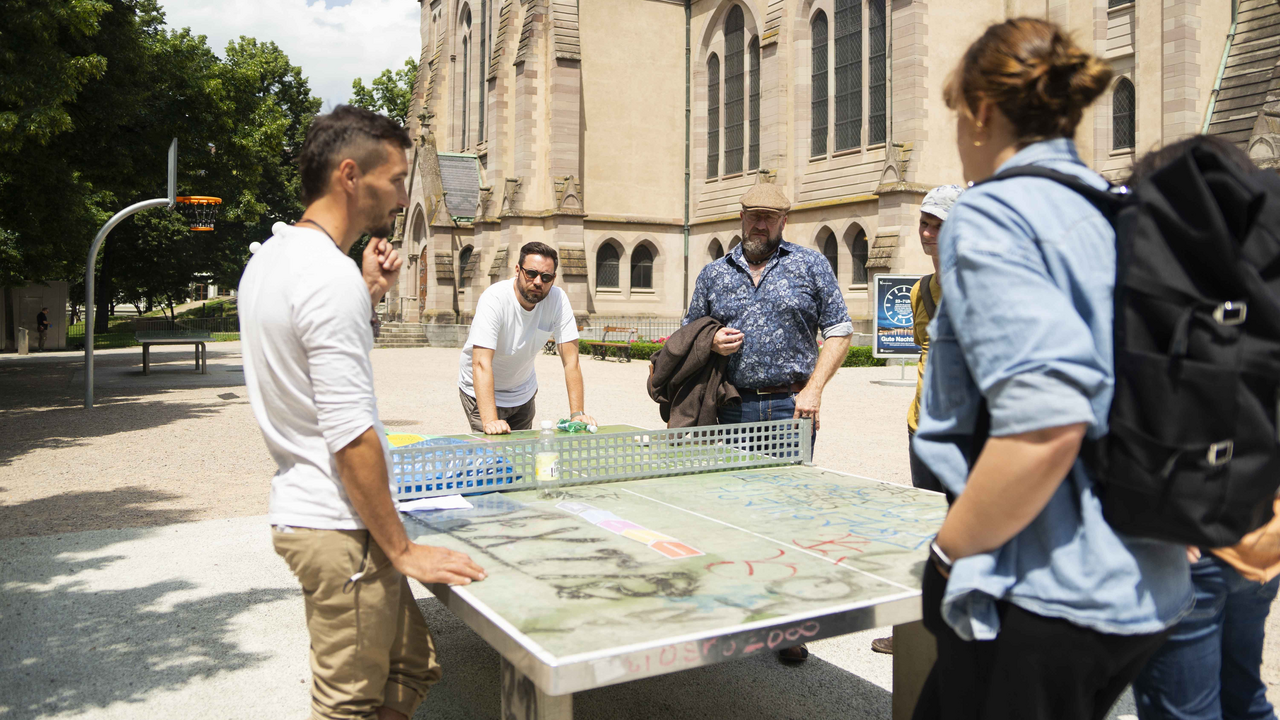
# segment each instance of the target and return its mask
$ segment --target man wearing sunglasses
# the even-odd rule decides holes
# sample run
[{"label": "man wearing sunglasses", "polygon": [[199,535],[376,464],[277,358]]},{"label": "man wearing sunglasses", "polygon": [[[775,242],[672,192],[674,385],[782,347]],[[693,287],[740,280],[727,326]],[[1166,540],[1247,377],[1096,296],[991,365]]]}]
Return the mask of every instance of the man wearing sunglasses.
[{"label": "man wearing sunglasses", "polygon": [[535,398],[538,388],[534,362],[550,336],[554,335],[564,370],[572,419],[596,425],[596,420],[584,412],[584,387],[579,362],[577,324],[566,293],[554,285],[558,264],[558,251],[543,243],[530,241],[521,248],[516,274],[512,282],[498,282],[484,291],[478,302],[468,338],[460,358],[459,381],[460,399],[473,431],[493,435],[532,428],[536,411]]}]

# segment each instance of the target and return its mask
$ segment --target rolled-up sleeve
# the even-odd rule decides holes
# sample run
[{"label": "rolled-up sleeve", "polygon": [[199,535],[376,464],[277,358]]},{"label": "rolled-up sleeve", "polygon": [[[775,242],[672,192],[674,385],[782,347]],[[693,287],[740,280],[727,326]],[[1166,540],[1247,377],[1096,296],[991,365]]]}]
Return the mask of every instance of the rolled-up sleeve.
[{"label": "rolled-up sleeve", "polygon": [[295,302],[295,319],[306,354],[319,427],[330,452],[335,453],[345,447],[366,430],[374,425],[376,409],[372,369],[369,357],[372,341],[369,320],[371,310],[369,294],[357,275],[326,279],[302,290]]},{"label": "rolled-up sleeve", "polygon": [[812,268],[818,291],[817,294],[819,327],[824,338],[846,336],[854,333],[846,302],[840,289],[838,280],[824,257]]},{"label": "rolled-up sleeve", "polygon": [[987,402],[991,417],[991,435],[1004,436],[1078,423],[1098,424],[1093,401],[1112,384],[1111,365],[1099,350],[1097,338],[1064,289],[1051,277],[1045,254],[1053,251],[1037,243],[1023,220],[992,198],[972,197],[954,207],[940,238],[948,313],[970,372]]}]

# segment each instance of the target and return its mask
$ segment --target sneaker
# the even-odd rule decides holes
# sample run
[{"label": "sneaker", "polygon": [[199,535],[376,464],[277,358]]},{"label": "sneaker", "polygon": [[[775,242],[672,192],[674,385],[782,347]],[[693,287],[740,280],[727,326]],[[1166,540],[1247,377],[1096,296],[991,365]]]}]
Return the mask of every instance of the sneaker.
[{"label": "sneaker", "polygon": [[871,644],[871,647],[874,652],[892,655],[894,651],[893,648],[893,636],[874,639]]}]

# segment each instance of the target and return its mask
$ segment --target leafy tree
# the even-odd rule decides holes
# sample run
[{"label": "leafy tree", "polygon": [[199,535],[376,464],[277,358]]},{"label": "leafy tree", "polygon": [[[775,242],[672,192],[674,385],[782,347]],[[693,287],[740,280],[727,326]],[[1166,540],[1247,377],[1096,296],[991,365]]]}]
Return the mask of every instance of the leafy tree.
[{"label": "leafy tree", "polygon": [[353,80],[350,104],[384,114],[404,125],[408,120],[418,68],[418,63],[411,57],[405,61],[403,69],[394,72],[390,69],[385,70],[371,82],[371,88],[364,85],[361,78]]}]

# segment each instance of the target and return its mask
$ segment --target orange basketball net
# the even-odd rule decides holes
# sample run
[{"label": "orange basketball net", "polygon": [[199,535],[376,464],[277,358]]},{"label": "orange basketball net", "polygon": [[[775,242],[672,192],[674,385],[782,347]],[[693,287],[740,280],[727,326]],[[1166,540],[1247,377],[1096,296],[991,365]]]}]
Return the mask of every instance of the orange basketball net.
[{"label": "orange basketball net", "polygon": [[209,196],[180,196],[175,198],[176,205],[175,209],[187,219],[191,231],[213,231],[219,208],[222,202],[221,198]]}]

